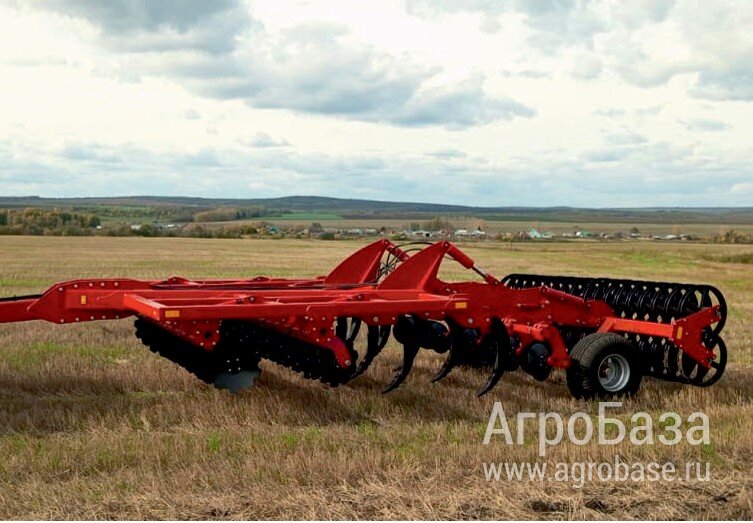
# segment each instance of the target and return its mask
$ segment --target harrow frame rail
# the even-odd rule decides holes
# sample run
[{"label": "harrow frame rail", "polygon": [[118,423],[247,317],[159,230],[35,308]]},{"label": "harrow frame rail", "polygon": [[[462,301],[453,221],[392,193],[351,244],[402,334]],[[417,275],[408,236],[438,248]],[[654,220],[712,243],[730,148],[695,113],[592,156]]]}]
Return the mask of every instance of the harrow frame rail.
[{"label": "harrow frame rail", "polygon": [[[478,267],[474,260],[449,241],[435,243],[410,256],[386,239],[365,246],[341,263],[327,276],[310,279],[257,278],[240,280],[192,280],[176,277],[160,281],[144,281],[129,279],[82,279],[57,284],[41,295],[0,300],[0,323],[40,320],[61,324],[126,318],[134,315],[146,319],[180,339],[211,353],[223,341],[222,323],[236,321],[251,322],[307,344],[331,352],[338,367],[348,370],[355,366],[352,344],[338,331],[338,321],[345,317],[371,328],[396,328],[406,318],[413,318],[410,330],[419,322],[444,322],[456,332],[471,328],[478,334],[475,345],[493,345],[492,375],[482,394],[495,385],[511,359],[522,357],[527,349],[538,343],[546,347],[545,362],[552,368],[568,369],[572,364],[571,351],[562,335],[562,328],[580,329],[589,332],[627,334],[666,339],[701,367],[709,369],[717,357],[705,334],[723,317],[718,304],[705,307],[684,317],[667,322],[621,317],[604,301],[584,298],[545,285],[528,288],[512,288]],[[437,278],[440,265],[447,256],[483,277],[483,282],[446,283]],[[423,341],[401,335],[405,348],[404,363],[396,382],[404,380],[419,346],[427,346]],[[441,378],[453,367],[454,333],[447,329],[440,335],[447,337],[451,353]],[[401,263],[380,281],[385,253]]]}]

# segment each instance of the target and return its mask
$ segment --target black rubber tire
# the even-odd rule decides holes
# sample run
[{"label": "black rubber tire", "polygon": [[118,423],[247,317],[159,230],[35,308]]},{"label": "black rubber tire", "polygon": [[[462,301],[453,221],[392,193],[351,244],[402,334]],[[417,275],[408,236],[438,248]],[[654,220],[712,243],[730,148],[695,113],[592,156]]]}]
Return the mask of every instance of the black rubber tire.
[{"label": "black rubber tire", "polygon": [[[593,333],[583,338],[575,345],[570,354],[573,362],[566,372],[568,388],[574,397],[580,399],[604,398],[634,395],[638,391],[643,375],[643,368],[638,358],[638,352],[631,342],[622,336],[612,333]],[[625,384],[617,390],[606,390],[599,379],[598,372],[601,364],[608,356],[616,354],[622,356],[628,365],[629,377]]]}]

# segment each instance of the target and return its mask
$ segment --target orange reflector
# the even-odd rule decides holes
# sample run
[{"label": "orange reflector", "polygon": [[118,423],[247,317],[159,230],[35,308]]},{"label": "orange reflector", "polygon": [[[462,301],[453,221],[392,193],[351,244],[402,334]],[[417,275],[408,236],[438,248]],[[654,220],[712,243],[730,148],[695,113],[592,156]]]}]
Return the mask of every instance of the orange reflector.
[{"label": "orange reflector", "polygon": [[468,303],[466,302],[456,302],[455,304],[455,308],[458,309],[467,309],[468,305]]},{"label": "orange reflector", "polygon": [[166,318],[176,318],[180,317],[180,311],[178,310],[166,310],[164,314],[165,319]]},{"label": "orange reflector", "polygon": [[681,326],[677,327],[676,338],[678,340],[681,340],[683,336],[683,327]]},{"label": "orange reflector", "polygon": [[80,304],[82,305],[86,305],[87,303],[87,295],[81,295],[80,298]]}]

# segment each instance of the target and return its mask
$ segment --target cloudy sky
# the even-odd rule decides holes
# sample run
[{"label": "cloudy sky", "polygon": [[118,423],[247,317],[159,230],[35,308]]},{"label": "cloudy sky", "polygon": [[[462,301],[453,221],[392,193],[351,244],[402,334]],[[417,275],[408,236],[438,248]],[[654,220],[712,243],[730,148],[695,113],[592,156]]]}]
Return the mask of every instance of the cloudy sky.
[{"label": "cloudy sky", "polygon": [[87,196],[156,194],[222,197],[316,195],[477,205],[679,206],[753,205],[753,2],[646,0],[623,2],[488,0],[321,1],[167,0],[0,0],[0,195]]}]

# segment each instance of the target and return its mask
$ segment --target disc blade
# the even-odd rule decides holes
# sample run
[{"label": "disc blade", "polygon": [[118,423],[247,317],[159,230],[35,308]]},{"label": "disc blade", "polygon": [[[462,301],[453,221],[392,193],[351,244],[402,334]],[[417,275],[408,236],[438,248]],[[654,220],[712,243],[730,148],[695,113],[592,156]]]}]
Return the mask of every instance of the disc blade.
[{"label": "disc blade", "polygon": [[260,370],[243,370],[236,373],[231,373],[225,372],[217,374],[215,378],[214,385],[219,388],[228,390],[233,393],[239,392],[242,390],[252,388],[256,380],[260,374]]}]

